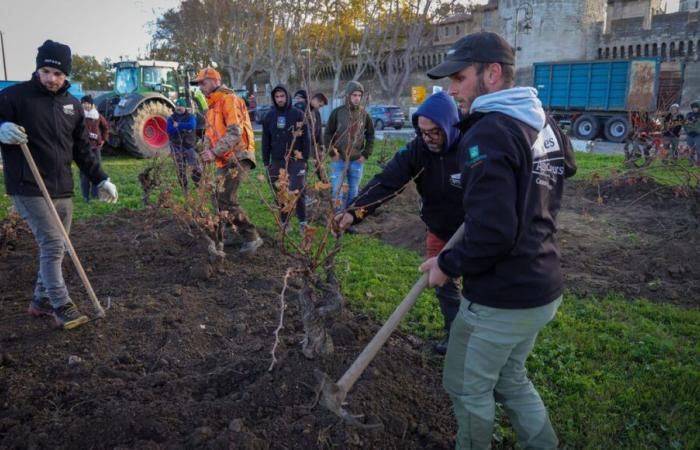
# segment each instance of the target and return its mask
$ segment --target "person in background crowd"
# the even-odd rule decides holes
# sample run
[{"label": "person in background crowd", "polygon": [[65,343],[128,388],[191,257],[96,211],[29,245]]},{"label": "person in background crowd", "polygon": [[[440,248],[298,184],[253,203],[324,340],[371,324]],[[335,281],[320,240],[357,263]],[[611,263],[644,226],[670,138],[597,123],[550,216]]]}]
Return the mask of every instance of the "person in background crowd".
[{"label": "person in background crowd", "polygon": [[687,113],[685,128],[687,139],[687,143],[692,152],[693,152],[690,157],[692,163],[694,162],[696,166],[700,166],[700,102],[693,102],[691,105],[691,112]]},{"label": "person in background crowd", "polygon": [[[291,105],[289,94],[283,86],[276,86],[272,91],[271,95],[274,106],[266,116],[263,122],[262,145],[263,162],[268,172],[268,177],[273,190],[276,194],[281,188],[277,184],[280,179],[280,171],[285,170],[287,174],[288,183],[287,190],[298,192],[302,196],[296,203],[296,214],[299,221],[300,233],[304,234],[306,227],[306,203],[303,196],[304,192],[307,163],[309,152],[309,138],[307,129],[304,123],[304,113]],[[280,218],[285,227],[285,232],[289,230],[288,213],[282,212]]]},{"label": "person in background crowd", "polygon": [[[664,118],[664,132],[663,134],[666,147],[672,162],[676,162],[678,157],[678,150],[680,134],[684,123],[684,116],[680,113],[678,104],[674,104],[670,106],[670,111]],[[664,159],[662,163],[666,163],[666,159]]]},{"label": "person in background crowd", "polygon": [[[96,109],[92,96],[87,95],[81,98],[81,102],[85,116],[85,126],[88,132],[90,147],[97,162],[101,162],[101,151],[104,144],[109,138],[109,125],[106,119]],[[98,198],[98,186],[90,181],[88,176],[83,171],[79,172],[81,193],[83,198],[86,202],[93,198]]]},{"label": "person in background crowd", "polygon": [[196,137],[196,117],[191,113],[187,107],[187,103],[185,98],[179,98],[176,102],[175,112],[167,119],[167,130],[170,140],[171,153],[174,159],[176,166],[178,180],[186,195],[188,192],[188,186],[187,167],[191,167],[191,177],[194,184],[198,186],[202,175],[201,166],[198,160],[195,149]]},{"label": "person in background crowd", "polygon": [[[336,211],[345,210],[357,195],[364,170],[364,164],[369,158],[373,150],[374,136],[374,127],[370,116],[361,104],[364,93],[364,87],[359,82],[351,81],[347,85],[345,91],[345,103],[332,111],[328,120],[324,136],[324,143],[332,159],[331,164],[331,173],[332,197]],[[347,182],[347,189],[342,188]]]}]

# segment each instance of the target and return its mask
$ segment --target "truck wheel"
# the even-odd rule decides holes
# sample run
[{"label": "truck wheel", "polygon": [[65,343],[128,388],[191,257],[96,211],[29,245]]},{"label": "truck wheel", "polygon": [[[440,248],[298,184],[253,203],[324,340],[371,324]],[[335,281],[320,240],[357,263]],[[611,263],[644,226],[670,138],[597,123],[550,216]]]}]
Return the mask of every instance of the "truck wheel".
[{"label": "truck wheel", "polygon": [[384,122],[381,120],[377,120],[374,125],[375,130],[383,130],[384,128]]},{"label": "truck wheel", "polygon": [[167,132],[167,119],[172,113],[169,107],[160,102],[151,101],[143,104],[132,114],[123,118],[119,126],[119,131],[123,145],[128,152],[136,157],[147,158],[163,155],[169,153],[169,138]]},{"label": "truck wheel", "polygon": [[596,138],[599,132],[599,124],[598,119],[594,116],[588,114],[584,114],[576,119],[573,125],[573,129],[575,136],[581,139],[588,140],[592,140]]},{"label": "truck wheel", "polygon": [[625,116],[613,116],[606,121],[604,127],[604,134],[607,140],[612,142],[619,143],[624,141],[630,133],[631,127],[629,122]]}]

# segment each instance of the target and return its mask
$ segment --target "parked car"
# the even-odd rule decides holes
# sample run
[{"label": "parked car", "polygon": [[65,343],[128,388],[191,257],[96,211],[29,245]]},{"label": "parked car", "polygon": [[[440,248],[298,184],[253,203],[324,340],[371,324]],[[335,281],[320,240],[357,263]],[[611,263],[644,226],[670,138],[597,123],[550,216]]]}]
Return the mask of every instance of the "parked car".
[{"label": "parked car", "polygon": [[392,127],[398,130],[402,128],[404,124],[404,115],[400,107],[388,105],[373,105],[368,107],[368,112],[373,121],[375,130],[381,130],[387,127]]},{"label": "parked car", "polygon": [[254,118],[256,123],[261,124],[262,124],[263,120],[266,115],[270,110],[272,106],[271,104],[264,104],[262,105],[258,105],[255,111],[255,116]]},{"label": "parked car", "polygon": [[245,101],[251,121],[254,121],[256,118],[256,113],[257,103],[254,95],[248,92],[247,88],[243,88],[235,89],[234,92]]}]

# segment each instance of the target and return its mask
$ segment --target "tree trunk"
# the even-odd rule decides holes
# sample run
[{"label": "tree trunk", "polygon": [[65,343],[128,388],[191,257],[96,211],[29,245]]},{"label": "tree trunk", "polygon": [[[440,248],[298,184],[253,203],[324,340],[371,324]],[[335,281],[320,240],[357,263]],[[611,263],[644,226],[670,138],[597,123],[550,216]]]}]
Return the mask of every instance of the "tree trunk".
[{"label": "tree trunk", "polygon": [[325,355],[333,353],[334,347],[332,340],[326,329],[322,318],[319,314],[316,308],[315,293],[313,288],[309,285],[308,281],[304,280],[304,287],[300,293],[299,298],[302,314],[302,321],[305,333],[302,342],[302,352],[307,359],[312,359],[319,355]]}]

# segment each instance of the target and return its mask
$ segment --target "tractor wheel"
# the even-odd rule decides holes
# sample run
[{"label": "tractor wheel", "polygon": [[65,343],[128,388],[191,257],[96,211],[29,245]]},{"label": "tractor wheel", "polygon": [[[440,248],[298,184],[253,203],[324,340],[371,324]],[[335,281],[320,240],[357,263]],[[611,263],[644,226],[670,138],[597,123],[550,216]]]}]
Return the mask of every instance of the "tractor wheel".
[{"label": "tractor wheel", "polygon": [[147,158],[164,155],[169,152],[169,139],[166,126],[168,117],[172,114],[171,109],[163,103],[151,101],[143,104],[132,114],[123,118],[119,127],[119,131],[123,145],[128,152],[136,157]]}]

